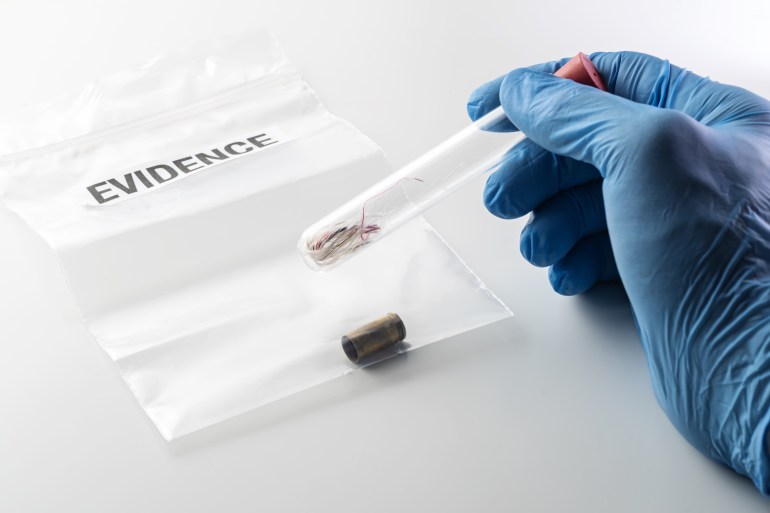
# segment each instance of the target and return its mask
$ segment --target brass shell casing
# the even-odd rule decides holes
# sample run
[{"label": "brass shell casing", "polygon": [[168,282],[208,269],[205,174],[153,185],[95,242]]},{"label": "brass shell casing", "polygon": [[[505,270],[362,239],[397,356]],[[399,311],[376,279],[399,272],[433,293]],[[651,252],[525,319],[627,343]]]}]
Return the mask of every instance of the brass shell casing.
[{"label": "brass shell casing", "polygon": [[383,350],[396,345],[405,339],[406,334],[405,325],[399,316],[393,312],[366,324],[342,336],[341,340],[343,351],[352,362],[357,363]]}]

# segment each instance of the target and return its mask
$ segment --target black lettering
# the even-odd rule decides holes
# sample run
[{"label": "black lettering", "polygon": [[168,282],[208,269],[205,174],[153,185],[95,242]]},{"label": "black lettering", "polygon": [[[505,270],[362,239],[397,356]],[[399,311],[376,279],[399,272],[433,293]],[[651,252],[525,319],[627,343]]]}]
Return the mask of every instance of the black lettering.
[{"label": "black lettering", "polygon": [[135,175],[137,176],[144,186],[148,188],[151,188],[155,185],[141,172],[143,171],[135,171]]},{"label": "black lettering", "polygon": [[247,144],[243,142],[235,142],[230,144],[229,144],[224,147],[225,151],[233,155],[238,155],[246,153],[253,150],[253,147],[249,147],[242,151],[236,151],[232,148],[236,146],[247,146]]},{"label": "black lettering", "polygon": [[205,166],[211,165],[211,160],[224,160],[229,158],[229,156],[225,154],[219,149],[215,149],[210,153],[214,154],[213,156],[205,153],[200,153],[195,155],[195,158],[202,162]]},{"label": "black lettering", "polygon": [[247,138],[243,141],[236,141],[226,145],[222,149],[214,148],[209,151],[171,161],[173,165],[159,164],[129,173],[123,175],[122,179],[117,177],[88,186],[87,190],[100,205],[120,198],[121,194],[133,194],[139,192],[139,182],[147,189],[180,177],[179,173],[188,174],[228,159],[233,156],[239,156],[281,142],[272,138],[265,133],[261,133]]},{"label": "black lettering", "polygon": [[105,197],[104,194],[112,190],[109,188],[100,190],[98,189],[100,186],[107,185],[107,182],[101,182],[87,187],[87,189],[100,205],[117,198],[120,196],[114,195],[109,197]]},{"label": "black lettering", "polygon": [[[195,162],[193,160],[193,157],[185,157],[185,158],[174,160],[173,163],[181,171],[186,174],[204,168],[204,166],[199,163]],[[184,161],[193,161],[191,164],[185,164]],[[198,167],[191,167],[196,166]]]},{"label": "black lettering", "polygon": [[247,141],[255,146],[255,147],[260,148],[274,144],[278,143],[280,141],[273,140],[264,133],[256,136],[251,137],[247,138]]},{"label": "black lettering", "polygon": [[[154,180],[159,184],[168,181],[177,177],[178,173],[175,169],[167,165],[161,164],[147,168],[147,171]],[[159,174],[157,170],[163,170],[167,172],[168,176],[164,178]]]},{"label": "black lettering", "polygon": [[125,185],[121,183],[118,179],[109,179],[108,182],[115,187],[120,190],[128,194],[132,193],[137,192],[137,187],[134,180],[133,175],[129,173],[130,174],[123,175],[126,181]]}]

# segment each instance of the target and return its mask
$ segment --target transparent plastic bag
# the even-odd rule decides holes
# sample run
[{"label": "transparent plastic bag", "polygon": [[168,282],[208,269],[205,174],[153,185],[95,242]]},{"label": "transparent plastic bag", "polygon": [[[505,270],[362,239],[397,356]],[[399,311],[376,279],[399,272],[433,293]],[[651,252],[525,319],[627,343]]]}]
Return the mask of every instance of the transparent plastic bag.
[{"label": "transparent plastic bag", "polygon": [[310,222],[390,171],[379,148],[347,123],[329,114],[284,56],[268,31],[258,31],[192,45],[90,85],[83,93],[28,110],[0,127],[0,198],[46,240],[57,253],[88,328],[104,351],[114,360],[129,387],[165,439],[172,439],[359,368],[347,359],[340,346],[340,335],[387,312],[397,312],[405,322],[407,335],[400,351],[417,347],[508,317],[510,312],[457,257],[424,219],[418,218],[360,258],[323,274],[306,269],[296,251],[296,238]]}]

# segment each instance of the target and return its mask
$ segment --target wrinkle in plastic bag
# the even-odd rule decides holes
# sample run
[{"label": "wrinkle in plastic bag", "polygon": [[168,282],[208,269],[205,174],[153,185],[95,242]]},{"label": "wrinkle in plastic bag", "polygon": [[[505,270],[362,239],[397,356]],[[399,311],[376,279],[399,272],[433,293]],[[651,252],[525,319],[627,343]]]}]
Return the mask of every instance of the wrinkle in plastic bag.
[{"label": "wrinkle in plastic bag", "polygon": [[192,45],[95,83],[79,96],[65,97],[27,112],[0,128],[0,197],[55,249],[90,332],[115,363],[139,402],[166,440],[175,438],[355,370],[339,346],[342,333],[389,311],[397,312],[406,323],[408,348],[415,348],[507,317],[511,313],[472,273],[423,218],[416,219],[389,240],[332,272],[316,273],[305,267],[294,250],[298,235],[306,225],[354,193],[385,175],[390,169],[380,149],[349,124],[329,114],[288,61],[268,32],[260,31]]}]

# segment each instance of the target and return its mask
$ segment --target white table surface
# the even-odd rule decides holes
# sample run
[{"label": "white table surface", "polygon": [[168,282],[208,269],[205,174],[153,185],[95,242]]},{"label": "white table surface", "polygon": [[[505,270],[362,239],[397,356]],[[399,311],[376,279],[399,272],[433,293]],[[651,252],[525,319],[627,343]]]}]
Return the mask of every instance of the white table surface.
[{"label": "white table surface", "polygon": [[[560,297],[551,291],[544,270],[527,266],[517,250],[521,221],[501,221],[483,211],[480,180],[430,213],[429,217],[469,264],[516,312],[513,319],[432,345],[373,368],[350,375],[169,444],[161,439],[123,384],[114,366],[86,333],[51,250],[16,217],[0,210],[0,512],[324,512],[615,511],[742,512],[767,510],[770,505],[748,481],[705,459],[680,437],[655,402],[627,304],[618,288],[605,286],[577,299]],[[4,0],[0,3],[0,47],[2,51],[0,114],[77,87],[90,80],[141,61],[187,40],[265,25],[272,28],[287,53],[332,112],[352,122],[381,145],[397,167],[465,125],[465,100],[472,87],[509,69],[582,51],[632,49],[654,53],[723,81],[737,83],[770,97],[766,22],[770,9],[758,1],[539,2],[293,1],[50,1]]]}]

